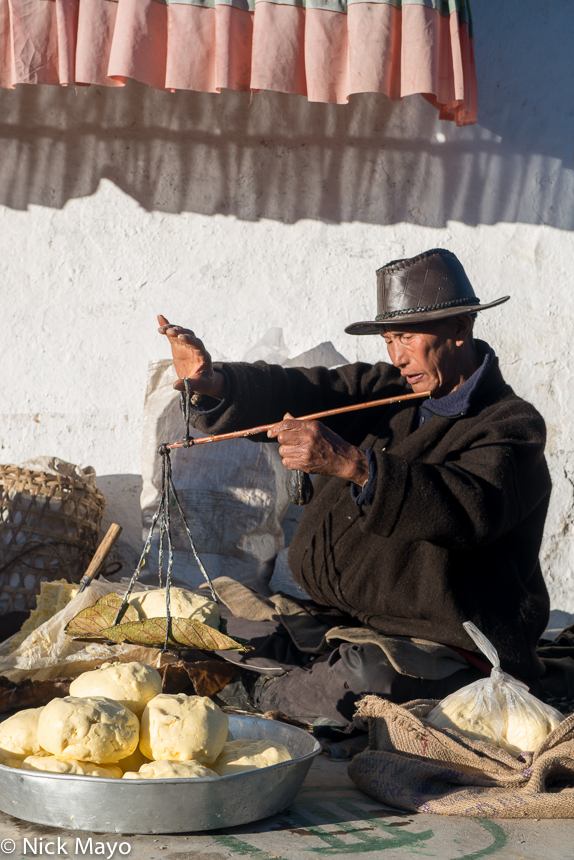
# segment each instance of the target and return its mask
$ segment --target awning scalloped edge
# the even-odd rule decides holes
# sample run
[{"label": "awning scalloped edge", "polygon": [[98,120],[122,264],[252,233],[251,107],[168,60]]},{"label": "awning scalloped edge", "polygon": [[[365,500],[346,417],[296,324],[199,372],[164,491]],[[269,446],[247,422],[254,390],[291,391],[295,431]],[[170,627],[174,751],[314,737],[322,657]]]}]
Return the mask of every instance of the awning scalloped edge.
[{"label": "awning scalloped edge", "polygon": [[216,93],[225,88],[242,91],[268,90],[307,96],[309,101],[344,104],[352,93],[377,92],[395,100],[419,92],[440,110],[440,116],[463,126],[477,121],[477,93],[469,0],[378,0],[374,2],[339,0],[184,0],[0,0],[0,87],[12,88],[21,83],[34,84],[123,86],[129,77],[161,90],[191,90]]}]

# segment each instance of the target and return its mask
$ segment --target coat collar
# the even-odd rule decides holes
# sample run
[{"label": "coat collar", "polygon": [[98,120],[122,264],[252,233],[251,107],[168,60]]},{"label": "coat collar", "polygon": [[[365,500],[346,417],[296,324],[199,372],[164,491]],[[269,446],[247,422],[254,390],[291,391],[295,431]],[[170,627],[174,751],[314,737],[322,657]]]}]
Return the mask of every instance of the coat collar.
[{"label": "coat collar", "polygon": [[489,368],[496,356],[492,348],[485,344],[487,349],[484,355],[482,349],[477,349],[479,361],[482,357],[482,362],[476,371],[461,385],[454,391],[440,398],[425,400],[420,407],[421,423],[431,418],[435,415],[451,418],[462,416],[468,413],[472,402],[478,391]]}]

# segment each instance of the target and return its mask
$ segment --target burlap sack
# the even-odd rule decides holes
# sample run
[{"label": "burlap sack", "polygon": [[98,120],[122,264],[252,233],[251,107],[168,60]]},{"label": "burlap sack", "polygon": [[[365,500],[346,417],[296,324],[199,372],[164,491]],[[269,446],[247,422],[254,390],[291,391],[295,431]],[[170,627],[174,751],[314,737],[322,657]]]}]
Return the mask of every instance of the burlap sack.
[{"label": "burlap sack", "polygon": [[435,728],[425,717],[437,702],[420,699],[400,706],[374,696],[367,696],[359,704],[355,721],[369,730],[369,749],[353,758],[348,768],[349,776],[360,789],[377,800],[404,810],[436,814],[496,818],[574,818],[574,714],[567,717],[546,739],[534,753],[523,753],[518,759],[487,742],[469,740],[454,730]]}]

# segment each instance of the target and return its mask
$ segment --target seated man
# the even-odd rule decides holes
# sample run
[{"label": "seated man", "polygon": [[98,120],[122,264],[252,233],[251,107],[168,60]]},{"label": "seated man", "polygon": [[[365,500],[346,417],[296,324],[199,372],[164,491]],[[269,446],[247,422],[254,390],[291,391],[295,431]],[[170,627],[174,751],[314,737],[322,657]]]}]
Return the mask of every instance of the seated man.
[{"label": "seated man", "polygon": [[[378,271],[378,313],[375,320],[351,324],[345,331],[355,335],[382,335],[391,363],[356,363],[333,370],[236,363],[212,364],[208,353],[193,333],[160,319],[160,332],[169,338],[180,390],[187,376],[195,393],[196,427],[213,434],[276,422],[268,437],[279,442],[284,466],[317,475],[313,498],[304,513],[290,548],[289,562],[294,577],[312,599],[312,614],[355,632],[335,648],[315,653],[297,651],[281,624],[248,629],[260,658],[274,656],[263,665],[287,669],[278,678],[244,673],[246,689],[254,706],[312,719],[321,715],[342,723],[351,719],[355,701],[363,693],[377,693],[398,702],[418,697],[442,697],[490,671],[461,625],[470,619],[497,647],[503,668],[537,690],[544,667],[534,651],[548,620],[549,600],[538,558],[551,487],[544,455],[545,423],[534,407],[517,396],[504,381],[493,348],[472,336],[475,313],[498,305],[509,297],[481,305],[458,259],[449,251],[435,249],[406,260],[393,261]],[[406,393],[430,391],[430,398],[352,412],[319,421],[298,421],[291,417]]]}]

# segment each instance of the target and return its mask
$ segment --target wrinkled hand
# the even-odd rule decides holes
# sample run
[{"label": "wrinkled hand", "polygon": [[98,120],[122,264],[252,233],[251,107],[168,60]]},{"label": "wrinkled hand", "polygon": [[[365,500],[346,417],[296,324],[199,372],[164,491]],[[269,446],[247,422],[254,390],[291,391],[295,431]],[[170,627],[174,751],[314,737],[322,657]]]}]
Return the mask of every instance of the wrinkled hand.
[{"label": "wrinkled hand", "polygon": [[183,378],[187,377],[190,381],[192,390],[197,393],[211,396],[221,400],[225,393],[225,378],[221,373],[213,368],[211,358],[202,341],[196,337],[193,331],[179,326],[170,324],[164,316],[159,315],[157,320],[160,324],[159,333],[168,337],[171,348],[174,365],[178,378],[173,387],[181,391],[185,390]]},{"label": "wrinkled hand", "polygon": [[369,478],[367,458],[363,451],[347,442],[319,421],[304,421],[295,419],[287,413],[283,420],[268,431],[268,437],[277,439],[280,444],[279,452],[283,459],[283,465],[289,470],[301,470],[311,474],[318,474],[343,478],[363,486]]}]

